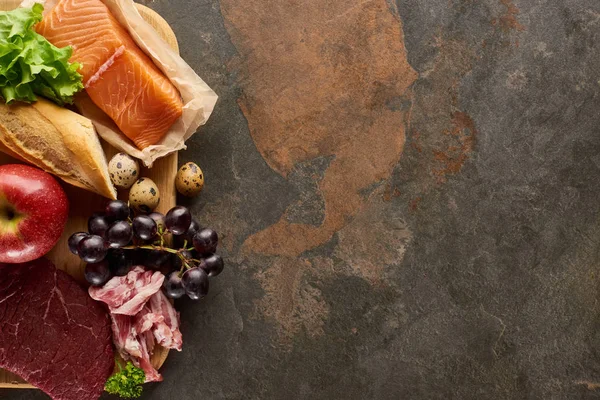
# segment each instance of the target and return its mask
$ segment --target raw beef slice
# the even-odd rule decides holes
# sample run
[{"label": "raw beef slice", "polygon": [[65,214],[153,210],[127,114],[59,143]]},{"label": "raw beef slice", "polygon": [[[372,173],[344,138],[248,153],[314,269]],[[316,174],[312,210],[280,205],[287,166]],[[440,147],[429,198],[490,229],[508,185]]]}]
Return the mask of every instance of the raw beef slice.
[{"label": "raw beef slice", "polygon": [[55,400],[95,400],[102,394],[104,385],[114,367],[114,356],[111,341],[111,330],[110,319],[101,305],[93,300],[69,275],[57,269],[48,260],[39,259],[26,264],[0,264],[0,367],[7,369],[43,390]]}]

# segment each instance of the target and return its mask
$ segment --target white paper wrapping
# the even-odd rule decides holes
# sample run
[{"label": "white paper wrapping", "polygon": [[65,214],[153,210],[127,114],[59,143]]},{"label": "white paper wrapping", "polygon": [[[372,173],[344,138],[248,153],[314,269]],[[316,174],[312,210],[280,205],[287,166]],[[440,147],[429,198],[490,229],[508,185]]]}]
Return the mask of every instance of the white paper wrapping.
[{"label": "white paper wrapping", "polygon": [[[218,97],[214,91],[203,81],[185,61],[164,42],[152,26],[143,19],[137,10],[132,0],[102,0],[116,18],[127,30],[137,44],[154,62],[170,80],[179,91],[183,100],[183,114],[173,125],[165,136],[159,143],[140,150],[121,132],[113,121],[91,101],[85,93],[80,94],[76,100],[76,104],[81,113],[92,121],[101,137],[116,148],[142,160],[145,165],[150,167],[155,160],[171,153],[185,148],[185,141],[197,131],[198,127],[206,123],[213,110]],[[35,2],[43,3],[47,12],[58,2],[57,0],[23,0],[22,6],[30,6]]]}]

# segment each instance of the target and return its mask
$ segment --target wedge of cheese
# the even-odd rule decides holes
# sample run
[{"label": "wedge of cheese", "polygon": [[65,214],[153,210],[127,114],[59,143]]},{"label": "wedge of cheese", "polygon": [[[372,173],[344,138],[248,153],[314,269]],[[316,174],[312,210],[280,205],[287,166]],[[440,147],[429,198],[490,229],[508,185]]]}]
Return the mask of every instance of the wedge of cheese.
[{"label": "wedge of cheese", "polygon": [[110,180],[105,154],[92,123],[89,119],[67,109],[60,107],[49,101],[40,98],[36,103],[8,105],[0,103],[0,151],[36,166],[58,177],[68,183],[114,200],[117,194]]}]

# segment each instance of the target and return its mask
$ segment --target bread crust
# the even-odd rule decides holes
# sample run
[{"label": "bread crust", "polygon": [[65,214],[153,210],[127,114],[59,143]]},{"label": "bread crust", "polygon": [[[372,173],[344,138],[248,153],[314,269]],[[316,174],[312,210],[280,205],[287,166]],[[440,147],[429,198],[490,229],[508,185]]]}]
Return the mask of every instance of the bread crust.
[{"label": "bread crust", "polygon": [[117,193],[109,178],[106,158],[93,124],[90,120],[70,110],[62,108],[40,97],[37,102],[30,104],[16,104],[12,105],[0,104],[0,151],[39,167],[70,184],[96,193],[115,200]]}]

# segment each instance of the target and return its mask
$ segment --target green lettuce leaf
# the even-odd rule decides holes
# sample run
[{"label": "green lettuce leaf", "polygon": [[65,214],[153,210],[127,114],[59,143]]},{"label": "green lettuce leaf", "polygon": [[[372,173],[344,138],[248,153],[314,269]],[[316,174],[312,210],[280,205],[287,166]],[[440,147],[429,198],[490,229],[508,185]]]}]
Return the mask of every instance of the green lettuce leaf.
[{"label": "green lettuce leaf", "polygon": [[0,12],[0,94],[8,104],[17,101],[31,102],[36,101],[36,94],[43,96],[61,105],[72,103],[74,94],[83,89],[82,77],[77,71],[80,65],[68,61],[73,53],[71,47],[57,48],[40,35],[34,31],[34,25],[42,20],[43,5],[37,3],[31,8],[19,8],[6,12]]}]

